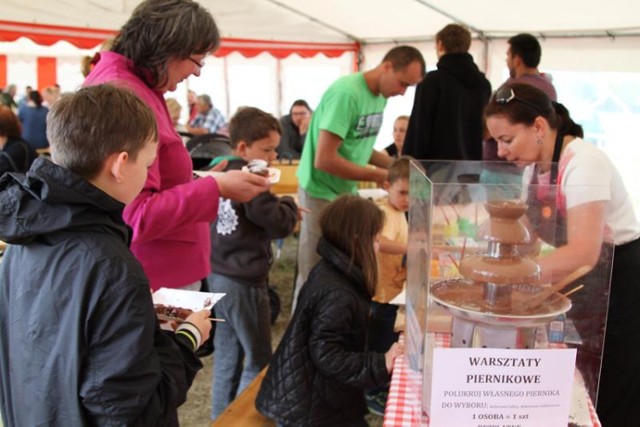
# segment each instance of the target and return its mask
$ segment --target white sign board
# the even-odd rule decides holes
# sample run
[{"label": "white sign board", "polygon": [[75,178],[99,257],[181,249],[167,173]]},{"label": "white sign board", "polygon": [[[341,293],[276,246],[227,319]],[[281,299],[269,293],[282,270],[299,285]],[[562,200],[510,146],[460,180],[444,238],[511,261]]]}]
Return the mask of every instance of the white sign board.
[{"label": "white sign board", "polygon": [[467,427],[495,426],[504,427],[566,427],[568,422],[574,377],[576,349],[527,350],[466,348],[435,348],[434,353],[432,377],[430,427],[448,427],[452,426]]}]

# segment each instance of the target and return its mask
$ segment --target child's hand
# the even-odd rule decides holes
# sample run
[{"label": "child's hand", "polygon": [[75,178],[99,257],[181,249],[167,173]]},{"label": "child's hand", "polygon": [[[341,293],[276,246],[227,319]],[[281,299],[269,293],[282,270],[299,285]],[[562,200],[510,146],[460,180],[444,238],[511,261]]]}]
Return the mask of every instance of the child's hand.
[{"label": "child's hand", "polygon": [[209,338],[210,332],[212,327],[209,318],[211,315],[211,310],[201,310],[196,312],[195,312],[188,316],[185,321],[190,323],[197,327],[201,335],[201,343],[203,343]]},{"label": "child's hand", "polygon": [[400,344],[396,342],[390,348],[385,355],[385,362],[387,370],[390,374],[392,372],[394,363],[396,357],[401,356],[404,352],[404,347],[400,345]]},{"label": "child's hand", "polygon": [[311,210],[305,207],[297,205],[298,210],[297,215],[299,221],[302,221],[303,219],[303,213],[306,214],[311,212]]}]

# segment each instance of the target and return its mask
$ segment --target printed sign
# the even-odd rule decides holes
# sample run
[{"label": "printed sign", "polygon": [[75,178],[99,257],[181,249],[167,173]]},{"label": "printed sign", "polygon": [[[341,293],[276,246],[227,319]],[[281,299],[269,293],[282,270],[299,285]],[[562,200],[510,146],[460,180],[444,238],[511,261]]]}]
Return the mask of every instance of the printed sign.
[{"label": "printed sign", "polygon": [[511,349],[453,348],[435,348],[434,353],[432,377],[430,427],[513,427],[566,426],[568,422],[574,377],[576,349],[516,350]]}]

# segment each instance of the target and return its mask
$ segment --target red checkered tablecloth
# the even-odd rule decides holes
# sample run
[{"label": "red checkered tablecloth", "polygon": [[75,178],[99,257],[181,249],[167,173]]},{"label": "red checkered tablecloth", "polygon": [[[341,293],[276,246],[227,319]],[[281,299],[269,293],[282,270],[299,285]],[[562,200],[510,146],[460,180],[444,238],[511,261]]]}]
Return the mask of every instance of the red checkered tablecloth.
[{"label": "red checkered tablecloth", "polygon": [[[429,427],[429,421],[428,414],[422,412],[421,398],[422,394],[422,374],[409,368],[406,356],[396,358],[383,422],[383,427]],[[450,335],[437,333],[435,337],[435,346],[440,347],[450,347]],[[587,397],[588,415],[595,427],[601,427],[592,402]],[[584,389],[581,375],[576,370],[576,379],[578,390]],[[400,334],[400,343],[404,342],[404,334]]]}]

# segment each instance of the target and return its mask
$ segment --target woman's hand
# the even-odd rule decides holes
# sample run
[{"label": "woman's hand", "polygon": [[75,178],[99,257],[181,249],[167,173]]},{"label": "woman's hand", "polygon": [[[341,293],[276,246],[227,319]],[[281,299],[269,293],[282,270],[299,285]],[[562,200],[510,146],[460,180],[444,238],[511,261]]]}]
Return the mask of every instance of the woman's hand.
[{"label": "woman's hand", "polygon": [[390,348],[385,355],[385,362],[387,370],[390,374],[392,372],[394,364],[396,357],[401,356],[404,352],[404,347],[400,345],[400,344],[396,342]]},{"label": "woman's hand", "polygon": [[231,170],[222,175],[215,177],[219,188],[220,196],[229,199],[239,202],[246,202],[252,199],[259,194],[268,190],[271,184],[269,179],[252,173],[243,172],[238,170]]}]

